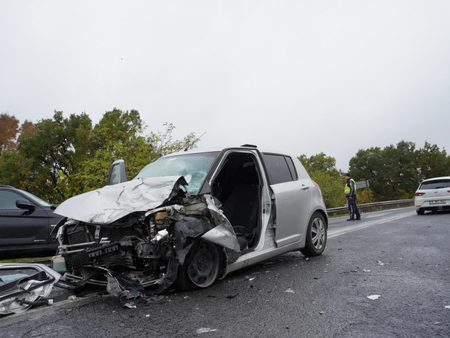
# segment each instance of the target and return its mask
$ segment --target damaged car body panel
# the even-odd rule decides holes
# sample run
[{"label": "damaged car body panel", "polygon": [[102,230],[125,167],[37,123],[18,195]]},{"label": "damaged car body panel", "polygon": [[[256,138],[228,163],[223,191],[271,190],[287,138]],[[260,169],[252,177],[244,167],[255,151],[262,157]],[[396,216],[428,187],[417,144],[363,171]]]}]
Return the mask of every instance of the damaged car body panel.
[{"label": "damaged car body panel", "polygon": [[15,314],[23,312],[29,309],[32,305],[48,304],[49,300],[44,300],[50,293],[54,284],[60,279],[61,275],[52,269],[43,264],[13,263],[0,264],[0,315]]},{"label": "damaged car body panel", "polygon": [[292,250],[299,250],[310,256],[322,254],[326,244],[327,216],[320,189],[310,178],[299,161],[294,162],[290,156],[277,153],[262,153],[253,146],[244,146],[239,148],[228,148],[216,151],[191,151],[167,155],[148,165],[129,182],[122,177],[124,161],[115,161],[115,174],[110,176],[116,184],[74,197],[61,204],[55,212],[66,217],[55,228],[59,244],[58,253],[64,258],[67,271],[65,277],[81,286],[86,282],[106,285],[109,292],[119,297],[133,298],[143,293],[140,287],[152,287],[158,294],[171,286],[181,289],[205,288],[232,271]]}]

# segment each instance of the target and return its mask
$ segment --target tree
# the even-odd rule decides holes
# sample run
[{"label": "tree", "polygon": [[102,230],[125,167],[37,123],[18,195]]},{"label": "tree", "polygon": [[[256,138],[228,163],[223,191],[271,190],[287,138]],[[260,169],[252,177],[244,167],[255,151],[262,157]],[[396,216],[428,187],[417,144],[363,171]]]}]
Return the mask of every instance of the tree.
[{"label": "tree", "polygon": [[0,156],[4,150],[8,149],[15,150],[16,148],[16,138],[19,131],[19,120],[13,116],[11,116],[7,113],[2,113],[0,116]]},{"label": "tree", "polygon": [[91,120],[87,114],[74,115],[64,118],[62,112],[55,111],[52,119],[45,119],[37,122],[35,126],[29,122],[25,122],[20,129],[17,151],[7,149],[0,157],[0,184],[10,184],[33,193],[53,203],[59,203],[72,196],[105,186],[110,167],[113,161],[119,159],[124,159],[126,163],[127,175],[130,178],[134,176],[147,164],[168,153],[190,147],[195,147],[198,140],[193,132],[181,140],[173,140],[172,133],[175,128],[172,124],[165,124],[166,132],[153,132],[148,135],[144,134],[145,126],[137,110],[125,111],[115,109],[105,113],[99,123],[92,128]]},{"label": "tree", "polygon": [[345,205],[346,201],[343,191],[345,180],[335,167],[336,160],[332,157],[328,157],[323,153],[313,155],[309,158],[305,155],[301,155],[297,157],[302,163],[312,179],[320,186],[324,199],[325,204],[327,208],[341,207],[341,206]]},{"label": "tree", "polygon": [[73,174],[81,170],[84,161],[88,156],[89,137],[92,128],[91,121],[87,114],[76,115],[72,114],[69,118],[64,119],[62,112],[55,111],[52,119],[45,119],[36,123],[34,132],[23,132],[19,138],[19,150],[24,157],[30,161],[28,177],[25,188],[32,192],[37,189],[41,197],[55,202],[59,202],[73,195],[86,191],[86,187],[80,177]]},{"label": "tree", "polygon": [[447,154],[445,148],[441,151],[437,145],[432,145],[426,141],[425,142],[424,147],[416,151],[418,178],[418,183],[425,179],[430,178],[450,175],[450,158]]},{"label": "tree", "polygon": [[359,150],[355,157],[351,159],[349,164],[351,176],[356,180],[369,180],[371,189],[375,200],[379,201],[397,199],[412,198],[419,184],[419,182],[428,177],[435,177],[448,175],[448,169],[450,160],[445,151],[440,151],[436,145],[431,145],[426,141],[424,148],[416,150],[415,143],[411,142],[402,141],[395,145],[391,145],[386,147],[382,150],[378,147],[365,150]]}]

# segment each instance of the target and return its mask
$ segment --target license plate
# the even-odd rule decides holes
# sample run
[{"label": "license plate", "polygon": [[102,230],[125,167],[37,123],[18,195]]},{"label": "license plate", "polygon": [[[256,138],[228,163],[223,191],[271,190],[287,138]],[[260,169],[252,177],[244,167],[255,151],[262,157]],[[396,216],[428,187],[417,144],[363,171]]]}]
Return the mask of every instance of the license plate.
[{"label": "license plate", "polygon": [[446,201],[444,200],[432,200],[434,201],[429,201],[429,203],[430,205],[435,204],[446,204]]}]

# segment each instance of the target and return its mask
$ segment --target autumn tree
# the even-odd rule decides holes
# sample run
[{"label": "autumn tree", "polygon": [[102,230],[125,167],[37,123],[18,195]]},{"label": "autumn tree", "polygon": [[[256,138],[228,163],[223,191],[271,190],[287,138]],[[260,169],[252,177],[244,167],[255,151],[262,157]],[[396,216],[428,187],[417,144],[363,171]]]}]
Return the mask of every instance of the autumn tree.
[{"label": "autumn tree", "polygon": [[0,116],[0,155],[4,150],[8,149],[15,150],[16,146],[16,138],[19,131],[19,120],[13,116],[11,116],[7,113],[2,113]]}]

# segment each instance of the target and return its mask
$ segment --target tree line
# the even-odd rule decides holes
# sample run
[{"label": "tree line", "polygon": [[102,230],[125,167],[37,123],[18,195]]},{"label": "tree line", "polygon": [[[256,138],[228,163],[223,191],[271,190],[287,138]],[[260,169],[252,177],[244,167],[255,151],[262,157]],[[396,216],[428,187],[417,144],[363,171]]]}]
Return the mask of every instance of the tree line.
[{"label": "tree line", "polygon": [[[373,202],[414,198],[414,194],[423,179],[442,176],[450,176],[450,159],[445,150],[426,142],[423,148],[416,149],[415,143],[402,141],[394,145],[390,145],[382,149],[378,147],[373,147],[365,150],[361,149],[349,161],[349,172],[354,181],[368,181],[369,188],[358,189],[358,204]],[[346,199],[343,195],[345,180],[343,172],[337,170],[335,166],[336,160],[321,153],[310,157],[303,155],[298,157],[309,173],[312,179],[318,183],[322,190],[327,208],[339,207],[345,205]]]},{"label": "tree line", "polygon": [[167,154],[187,148],[195,147],[198,140],[194,132],[179,140],[174,140],[172,133],[176,126],[166,123],[164,131],[145,133],[146,126],[137,110],[125,111],[114,109],[105,113],[100,121],[94,126],[87,113],[73,114],[65,119],[62,111],[55,111],[52,119],[44,119],[34,124],[26,120],[21,126],[15,117],[5,113],[0,114],[0,184],[13,186],[30,192],[52,203],[57,204],[72,196],[104,186],[112,163],[115,159],[123,159],[127,162],[126,169],[127,177],[133,177],[146,165]]},{"label": "tree line", "polygon": [[[53,118],[40,120],[35,124],[27,120],[21,124],[15,117],[5,113],[0,114],[0,184],[9,185],[28,191],[52,203],[60,203],[69,197],[101,187],[105,185],[110,166],[114,160],[122,158],[126,161],[127,177],[132,177],[138,173],[142,167],[169,153],[196,146],[198,139],[194,132],[179,140],[174,140],[172,135],[175,125],[166,122],[164,131],[146,133],[147,127],[137,110],[123,111],[116,108],[106,113],[95,126],[86,113],[74,114],[65,119],[62,111],[55,111]],[[423,148],[416,149],[415,143],[402,141],[395,145],[391,145],[384,148],[375,147],[364,150],[359,150],[349,163],[349,171],[354,181],[369,181],[369,188],[358,189],[358,204],[388,200],[413,198],[415,191],[422,179],[449,175],[450,159],[445,150],[426,142]],[[341,207],[347,202],[343,194],[345,181],[343,172],[337,169],[335,158],[320,153],[309,157],[305,155],[298,156],[313,180],[317,182],[321,188],[327,208]]]}]

